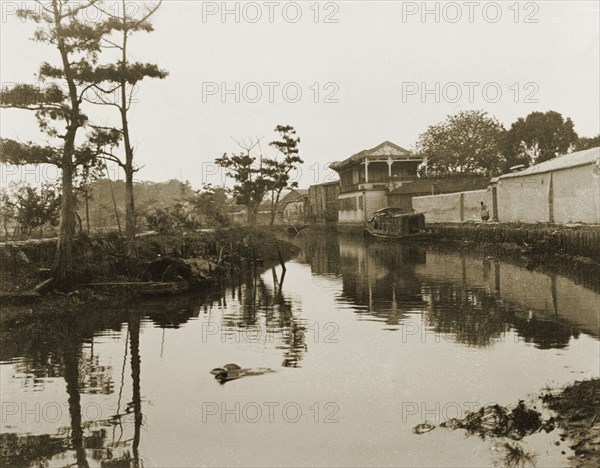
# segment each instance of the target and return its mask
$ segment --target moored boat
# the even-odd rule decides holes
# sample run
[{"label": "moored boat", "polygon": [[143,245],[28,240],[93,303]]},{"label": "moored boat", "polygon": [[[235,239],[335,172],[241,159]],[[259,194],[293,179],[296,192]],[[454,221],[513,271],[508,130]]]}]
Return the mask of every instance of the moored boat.
[{"label": "moored boat", "polygon": [[365,228],[368,233],[375,238],[388,239],[402,239],[404,238],[411,239],[426,238],[424,214],[420,213],[405,213],[402,209],[388,207],[376,211],[373,216],[366,224]]},{"label": "moored boat", "polygon": [[186,281],[175,281],[171,282],[149,282],[143,285],[138,289],[138,293],[143,296],[163,296],[174,295],[182,293],[189,289],[189,283]]}]

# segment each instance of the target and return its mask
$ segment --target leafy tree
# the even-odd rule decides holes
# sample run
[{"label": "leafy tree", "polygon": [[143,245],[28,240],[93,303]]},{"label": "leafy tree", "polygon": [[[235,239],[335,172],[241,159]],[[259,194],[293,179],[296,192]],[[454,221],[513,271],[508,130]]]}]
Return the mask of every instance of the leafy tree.
[{"label": "leafy tree", "polygon": [[[139,169],[134,166],[134,149],[131,139],[128,113],[134,101],[134,93],[139,83],[145,78],[165,78],[168,74],[153,64],[136,62],[130,62],[128,55],[130,38],[136,32],[150,32],[154,30],[148,19],[158,10],[162,0],[153,6],[142,10],[136,14],[128,14],[127,1],[123,0],[118,16],[100,6],[95,6],[107,16],[106,29],[111,30],[113,34],[102,37],[100,44],[102,48],[117,49],[119,56],[118,62],[95,67],[95,80],[102,84],[92,86],[93,97],[86,97],[87,101],[97,104],[117,107],[120,118],[120,125],[115,127],[95,127],[96,131],[94,138],[99,147],[103,147],[102,153],[103,157],[118,164],[125,172],[126,253],[130,257],[134,252],[135,230],[135,206],[133,188],[133,176]],[[113,149],[121,140],[124,147],[124,156],[116,155]],[[118,98],[114,100],[115,92]]]},{"label": "leafy tree", "polygon": [[212,227],[221,227],[229,224],[229,218],[224,214],[224,210],[227,200],[226,189],[222,187],[214,187],[210,184],[207,184],[192,197],[187,200],[202,220],[201,225]]},{"label": "leafy tree", "polygon": [[506,136],[505,149],[507,166],[509,167],[520,164],[529,165],[543,162],[572,150],[578,141],[578,137],[574,129],[573,121],[569,118],[564,118],[560,113],[553,111],[546,112],[532,112],[527,117],[518,119],[512,125]]},{"label": "leafy tree", "polygon": [[454,115],[448,116],[445,122],[435,125],[429,126],[427,130],[420,135],[416,147],[418,154],[427,159],[427,172],[436,175],[461,174],[479,174],[494,175],[499,172],[502,162],[501,142],[503,128],[496,118],[483,111],[462,111]]},{"label": "leafy tree", "polygon": [[[45,62],[40,66],[38,76],[44,86],[40,88],[29,84],[19,84],[9,89],[3,89],[0,94],[0,106],[27,110],[35,112],[39,127],[56,143],[42,146],[31,143],[23,144],[9,140],[2,140],[0,148],[0,160],[13,162],[18,161],[31,163],[48,162],[58,165],[62,172],[62,190],[59,234],[54,272],[54,281],[57,288],[67,290],[72,288],[74,277],[74,267],[75,201],[73,182],[77,165],[96,158],[90,146],[76,147],[76,138],[79,130],[87,124],[88,120],[81,107],[84,94],[94,84],[93,67],[98,58],[101,37],[106,33],[105,25],[89,23],[83,16],[83,12],[97,4],[98,0],[71,1],[67,0],[37,1],[34,8],[23,8],[18,11],[19,17],[33,21],[39,25],[34,36],[34,40],[54,46],[59,51],[60,61],[58,66]],[[59,83],[65,87],[65,93]]]},{"label": "leafy tree", "polygon": [[5,235],[5,240],[8,240],[9,236],[8,226],[10,222],[16,220],[16,206],[9,192],[5,187],[0,190],[0,218],[2,218],[2,224],[4,229]]},{"label": "leafy tree", "polygon": [[299,148],[300,138],[296,136],[296,132],[293,126],[287,125],[278,125],[274,130],[280,134],[280,140],[275,140],[269,143],[270,146],[277,148],[283,156],[282,160],[274,159],[266,160],[268,172],[272,180],[270,185],[272,203],[270,225],[272,227],[274,223],[276,212],[282,191],[285,189],[290,189],[298,186],[297,181],[292,182],[290,176],[291,172],[304,162],[299,155]]},{"label": "leafy tree", "polygon": [[199,223],[195,220],[190,211],[183,203],[178,203],[170,207],[157,209],[146,216],[146,221],[149,227],[160,234],[166,234],[186,230],[194,230],[200,227]]},{"label": "leafy tree", "polygon": [[235,182],[232,192],[238,204],[246,206],[249,225],[255,225],[258,209],[267,193],[271,192],[271,217],[270,224],[273,225],[278,202],[283,190],[297,186],[297,182],[291,182],[291,172],[303,162],[299,154],[298,146],[300,141],[293,126],[287,125],[278,125],[274,130],[280,134],[280,139],[272,141],[268,144],[277,149],[283,157],[281,160],[277,158],[263,158],[261,153],[258,160],[251,152],[259,145],[260,139],[252,140],[248,143],[244,142],[236,142],[243,149],[242,153],[229,155],[225,154],[220,158],[216,159],[216,163],[227,170],[227,175],[233,178]]},{"label": "leafy tree", "polygon": [[575,145],[575,151],[579,151],[593,148],[600,147],[600,135],[593,137],[580,137]]},{"label": "leafy tree", "polygon": [[171,231],[174,227],[174,220],[166,210],[162,209],[158,209],[153,212],[146,215],[146,221],[149,228],[161,234],[165,234]]},{"label": "leafy tree", "polygon": [[29,185],[23,185],[19,187],[14,196],[17,215],[16,218],[26,236],[31,237],[33,229],[40,228],[40,237],[43,237],[43,225],[48,224],[54,226],[58,225],[60,205],[60,196],[56,188],[48,184],[44,184],[39,192],[33,187]]},{"label": "leafy tree", "polygon": [[235,180],[232,191],[237,203],[247,208],[248,224],[253,226],[256,222],[258,208],[271,187],[272,183],[269,173],[263,162],[261,154],[258,161],[251,153],[259,144],[261,140],[257,139],[254,141],[237,143],[244,151],[237,154],[228,155],[226,152],[222,157],[215,159],[216,163],[227,170],[227,175]]}]

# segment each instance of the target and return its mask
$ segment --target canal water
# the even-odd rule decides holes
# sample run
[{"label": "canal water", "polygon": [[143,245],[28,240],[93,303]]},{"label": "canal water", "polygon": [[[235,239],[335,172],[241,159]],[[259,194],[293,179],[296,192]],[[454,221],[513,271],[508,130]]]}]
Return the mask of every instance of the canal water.
[{"label": "canal water", "polygon": [[[506,260],[425,246],[366,242],[362,239],[314,233],[297,240],[304,250],[282,270],[280,266],[241,278],[235,284],[198,296],[89,306],[75,314],[67,314],[56,320],[24,319],[21,326],[1,332],[0,375],[2,390],[2,456],[13,466],[37,465],[41,461],[51,466],[353,466],[483,466],[502,466],[505,462],[504,440],[489,440],[439,427],[425,434],[416,434],[412,428],[426,421],[436,424],[488,404],[515,405],[520,399],[537,404],[541,391],[599,375],[598,309],[600,298],[597,281],[580,271],[558,275],[528,269]],[[532,435],[518,443],[541,466],[564,466],[571,452],[557,431]],[[274,370],[220,384],[209,370],[233,362],[244,368]]]}]

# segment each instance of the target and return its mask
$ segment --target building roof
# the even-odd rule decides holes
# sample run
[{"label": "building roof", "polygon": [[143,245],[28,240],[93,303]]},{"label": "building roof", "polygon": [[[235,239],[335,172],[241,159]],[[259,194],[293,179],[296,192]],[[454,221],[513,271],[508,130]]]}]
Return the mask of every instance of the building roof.
[{"label": "building roof", "polygon": [[331,181],[325,182],[323,182],[318,184],[314,184],[310,186],[310,188],[315,187],[325,186],[334,185],[338,185],[340,184],[340,180],[339,179]]},{"label": "building roof", "polygon": [[362,162],[367,157],[378,157],[382,158],[387,157],[392,157],[392,159],[411,159],[417,161],[422,161],[422,158],[413,154],[409,151],[389,141],[384,141],[384,142],[371,149],[361,151],[340,162],[334,162],[330,164],[331,168],[337,171],[345,167]]},{"label": "building roof", "polygon": [[526,176],[530,176],[536,174],[566,169],[570,168],[594,163],[600,166],[600,147],[593,148],[564,155],[563,155],[530,167],[521,171],[505,174],[497,178],[499,179]]},{"label": "building roof", "polygon": [[286,203],[297,200],[297,199],[301,198],[306,195],[308,195],[308,189],[290,189],[282,198],[281,196],[280,202],[285,204]]},{"label": "building roof", "polygon": [[430,195],[433,193],[440,194],[466,191],[486,189],[490,182],[490,178],[473,175],[459,176],[436,177],[421,178],[403,185],[389,193],[392,195],[421,195],[425,194]]}]

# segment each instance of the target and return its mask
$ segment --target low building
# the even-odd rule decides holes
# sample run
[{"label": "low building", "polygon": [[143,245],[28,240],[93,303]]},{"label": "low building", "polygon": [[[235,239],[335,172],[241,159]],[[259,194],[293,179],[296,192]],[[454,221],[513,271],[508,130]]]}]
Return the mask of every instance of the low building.
[{"label": "low building", "polygon": [[418,166],[423,162],[422,158],[391,142],[386,141],[368,150],[364,150],[340,162],[335,162],[329,166],[340,175],[338,224],[343,225],[362,225],[371,218],[376,211],[387,206],[387,193],[397,188],[416,179]]},{"label": "low building", "polygon": [[[288,205],[293,202],[299,202],[304,205],[304,199],[308,194],[308,190],[304,189],[291,189],[284,194],[280,199],[277,206],[274,219],[274,225],[289,224],[290,221],[286,218],[285,210]],[[247,208],[236,203],[235,198],[227,201],[225,209],[227,215],[231,221],[237,224],[247,224],[248,220]],[[270,226],[272,214],[272,203],[271,199],[266,199],[259,205],[256,216],[256,225]],[[295,214],[297,220],[300,215],[304,220],[304,206]]]},{"label": "low building", "polygon": [[417,179],[389,192],[387,196],[388,206],[403,209],[406,213],[411,212],[414,208],[412,200],[415,197],[453,193],[466,191],[485,190],[488,186],[490,182],[490,178],[476,175],[461,175],[459,176],[431,177]]},{"label": "low building", "polygon": [[449,223],[469,221],[481,221],[482,202],[490,216],[490,220],[502,223],[600,224],[600,147],[560,156],[517,172],[509,173],[493,179],[487,189],[477,189],[473,186],[467,187],[465,191],[414,197],[412,203],[415,210],[425,214],[425,223]]},{"label": "low building", "polygon": [[315,224],[320,224],[337,223],[338,219],[338,210],[339,180],[314,185],[309,187],[308,198],[307,222]]},{"label": "low building", "polygon": [[533,223],[537,222],[556,223],[573,223],[600,224],[600,147],[564,155],[530,167],[521,171],[503,175],[494,180],[493,187],[498,222],[516,222]]},{"label": "low building", "polygon": [[300,225],[304,225],[306,222],[306,214],[308,203],[308,190],[302,189],[296,189],[291,195],[280,202],[282,208],[282,221],[287,224]]}]

